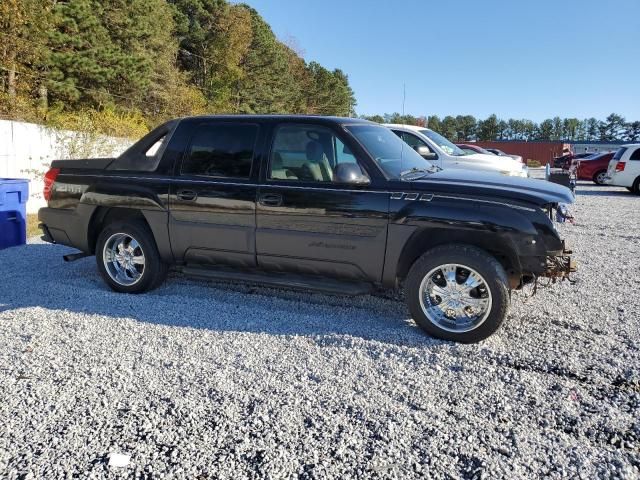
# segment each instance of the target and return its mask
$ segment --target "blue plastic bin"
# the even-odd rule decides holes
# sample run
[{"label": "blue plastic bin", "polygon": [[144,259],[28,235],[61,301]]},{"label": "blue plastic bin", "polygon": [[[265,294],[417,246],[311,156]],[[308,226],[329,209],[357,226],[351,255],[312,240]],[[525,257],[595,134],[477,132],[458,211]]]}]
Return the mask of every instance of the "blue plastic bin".
[{"label": "blue plastic bin", "polygon": [[28,198],[28,185],[29,181],[25,179],[10,179],[0,178],[0,249],[8,248],[12,246],[23,245],[26,243],[26,205]]}]

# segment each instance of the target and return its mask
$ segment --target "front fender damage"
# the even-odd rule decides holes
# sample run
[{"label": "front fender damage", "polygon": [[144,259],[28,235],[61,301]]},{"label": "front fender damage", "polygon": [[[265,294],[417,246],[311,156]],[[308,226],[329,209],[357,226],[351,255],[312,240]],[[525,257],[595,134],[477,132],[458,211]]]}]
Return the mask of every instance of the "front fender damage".
[{"label": "front fender damage", "polygon": [[567,249],[563,240],[563,250],[561,255],[547,256],[546,259],[546,267],[541,276],[547,278],[551,279],[552,283],[554,283],[558,280],[562,280],[566,279],[573,283],[570,277],[570,275],[576,271],[577,267],[575,259],[572,258],[572,250]]}]

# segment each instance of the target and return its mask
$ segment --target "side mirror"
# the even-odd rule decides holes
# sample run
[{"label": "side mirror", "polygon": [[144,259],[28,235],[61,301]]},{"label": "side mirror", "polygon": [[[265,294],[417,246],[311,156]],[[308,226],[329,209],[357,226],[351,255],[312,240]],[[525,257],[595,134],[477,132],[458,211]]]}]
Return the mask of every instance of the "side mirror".
[{"label": "side mirror", "polygon": [[414,147],[415,151],[424,158],[428,160],[435,160],[437,159],[437,155],[429,150],[429,148],[423,145],[419,145]]},{"label": "side mirror", "polygon": [[334,181],[338,183],[357,185],[368,185],[370,182],[370,178],[363,173],[358,164],[354,163],[343,163],[337,165],[334,174]]}]

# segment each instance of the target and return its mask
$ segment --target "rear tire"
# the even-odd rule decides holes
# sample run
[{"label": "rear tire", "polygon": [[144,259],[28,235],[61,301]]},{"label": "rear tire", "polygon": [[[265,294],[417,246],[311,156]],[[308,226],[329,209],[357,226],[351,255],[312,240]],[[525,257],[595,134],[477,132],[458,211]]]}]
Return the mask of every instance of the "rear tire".
[{"label": "rear tire", "polygon": [[600,185],[605,185],[606,171],[607,170],[602,170],[595,173],[592,179],[595,184]]},{"label": "rear tire", "polygon": [[142,293],[154,289],[164,281],[169,267],[161,259],[152,233],[146,224],[139,220],[126,220],[108,224],[101,232],[98,237],[96,247],[96,262],[101,275],[112,290],[123,293]]},{"label": "rear tire", "polygon": [[[493,257],[479,248],[467,245],[459,244],[437,247],[424,253],[412,266],[405,282],[408,305],[413,318],[422,329],[433,337],[464,343],[478,342],[490,336],[500,327],[508,312],[509,296],[508,278],[502,265]],[[470,285],[478,285],[474,288],[468,291]]]},{"label": "rear tire", "polygon": [[640,195],[640,177],[638,177],[634,182],[633,186],[631,191],[636,195]]}]

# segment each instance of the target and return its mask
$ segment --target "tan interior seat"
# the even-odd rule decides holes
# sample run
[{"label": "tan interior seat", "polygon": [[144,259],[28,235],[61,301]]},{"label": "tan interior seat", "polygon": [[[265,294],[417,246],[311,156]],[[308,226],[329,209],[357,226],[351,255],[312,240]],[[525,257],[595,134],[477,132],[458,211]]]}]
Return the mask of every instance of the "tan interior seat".
[{"label": "tan interior seat", "polygon": [[297,180],[298,178],[294,173],[284,167],[283,162],[282,156],[279,152],[275,152],[272,157],[271,164],[271,179],[281,179],[285,180],[290,179]]},{"label": "tan interior seat", "polygon": [[302,167],[317,181],[333,181],[333,170],[323,150],[323,148],[320,142],[312,140],[307,143],[306,150],[306,156],[308,161]]}]

